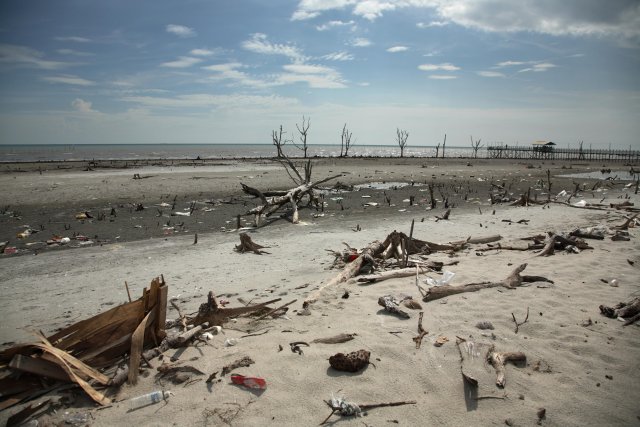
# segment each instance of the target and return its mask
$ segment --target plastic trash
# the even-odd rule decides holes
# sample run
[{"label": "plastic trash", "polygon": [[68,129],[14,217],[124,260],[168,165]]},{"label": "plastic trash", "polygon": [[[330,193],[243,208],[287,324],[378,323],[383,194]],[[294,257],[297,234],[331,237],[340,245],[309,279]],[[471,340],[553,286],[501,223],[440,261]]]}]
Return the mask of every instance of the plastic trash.
[{"label": "plastic trash", "polygon": [[561,192],[557,194],[557,197],[563,197],[568,195],[567,191],[566,190],[562,190]]},{"label": "plastic trash", "polygon": [[64,422],[69,425],[75,426],[79,426],[78,427],[87,425],[91,419],[91,416],[89,412],[73,413],[65,412],[63,416]]},{"label": "plastic trash", "polygon": [[454,277],[455,273],[448,271],[444,270],[443,274],[441,279],[434,279],[431,277],[427,277],[426,279],[426,283],[430,286],[439,286],[448,285]]},{"label": "plastic trash", "polygon": [[580,201],[573,204],[573,206],[580,207],[585,207],[587,204],[585,200],[580,200]]},{"label": "plastic trash", "polygon": [[612,279],[611,281],[610,279],[609,285],[613,287],[618,287],[619,285],[619,283],[617,279]]},{"label": "plastic trash", "polygon": [[155,404],[159,402],[164,400],[166,401],[173,393],[169,391],[156,390],[156,391],[133,398],[128,401],[129,409],[133,410],[150,405]]},{"label": "plastic trash", "polygon": [[228,338],[230,339],[226,339],[224,345],[227,347],[234,346],[238,344],[238,340],[235,338]]},{"label": "plastic trash", "polygon": [[64,238],[60,239],[60,244],[65,245],[63,244],[67,244],[71,242],[71,239],[68,237],[62,237]]},{"label": "plastic trash", "polygon": [[254,389],[258,389],[262,390],[266,389],[266,382],[264,379],[256,377],[246,377],[242,375],[231,375],[231,381],[235,384],[244,386],[248,388]]}]

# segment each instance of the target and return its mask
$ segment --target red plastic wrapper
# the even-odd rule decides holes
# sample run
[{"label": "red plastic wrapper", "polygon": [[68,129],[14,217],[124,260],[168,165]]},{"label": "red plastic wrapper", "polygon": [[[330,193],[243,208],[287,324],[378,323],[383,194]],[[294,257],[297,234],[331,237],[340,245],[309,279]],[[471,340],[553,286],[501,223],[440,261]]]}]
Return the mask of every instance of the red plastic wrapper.
[{"label": "red plastic wrapper", "polygon": [[242,385],[249,388],[256,389],[262,389],[262,390],[266,389],[266,382],[264,379],[256,377],[244,377],[246,376],[235,374],[237,375],[231,375],[231,381],[235,384]]}]

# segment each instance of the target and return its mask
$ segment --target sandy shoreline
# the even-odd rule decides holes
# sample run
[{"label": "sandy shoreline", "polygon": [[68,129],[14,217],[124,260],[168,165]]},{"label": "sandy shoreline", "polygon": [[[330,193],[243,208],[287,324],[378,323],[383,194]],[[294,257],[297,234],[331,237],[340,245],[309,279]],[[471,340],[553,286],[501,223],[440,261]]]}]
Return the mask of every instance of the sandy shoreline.
[{"label": "sandy shoreline", "polygon": [[[453,285],[504,278],[517,264],[528,262],[526,274],[549,276],[555,284],[537,283],[513,290],[490,289],[423,303],[425,329],[429,331],[420,349],[414,348],[418,311],[410,311],[411,319],[400,319],[379,309],[377,298],[385,294],[419,296],[413,278],[395,279],[369,285],[343,284],[326,291],[312,307],[310,316],[298,316],[303,298],[339,273],[328,269],[334,259],[325,249],[342,250],[342,241],[359,249],[395,230],[408,232],[412,218],[416,220],[415,237],[441,243],[500,233],[505,243],[536,234],[599,225],[610,228],[623,222],[624,212],[612,210],[583,210],[560,205],[518,207],[489,204],[489,182],[505,182],[516,195],[545,178],[548,167],[554,176],[570,168],[570,164],[512,164],[501,162],[456,160],[432,162],[427,159],[395,159],[387,163],[361,160],[318,162],[313,175],[319,178],[338,172],[350,172],[339,181],[351,184],[377,181],[445,183],[451,203],[457,203],[448,221],[435,221],[444,211],[441,199],[435,211],[427,210],[425,187],[416,185],[397,190],[364,190],[341,194],[343,209],[327,195],[324,216],[313,217],[314,211],[303,211],[301,225],[282,220],[251,233],[253,240],[268,247],[268,255],[238,254],[232,250],[238,242],[238,232],[222,232],[220,227],[235,229],[234,216],[251,207],[252,199],[241,198],[238,182],[245,180],[260,188],[281,189],[290,187],[286,174],[271,164],[232,165],[231,170],[177,170],[134,181],[129,173],[75,172],[0,174],[4,190],[0,205],[23,211],[21,220],[2,215],[2,229],[14,233],[18,225],[32,225],[57,214],[77,232],[85,226],[105,236],[128,230],[142,230],[139,238],[64,251],[43,250],[36,256],[2,256],[0,344],[29,340],[28,327],[50,332],[126,301],[125,279],[136,298],[153,277],[164,274],[170,294],[185,312],[195,312],[210,290],[238,306],[238,300],[298,299],[286,317],[260,321],[258,327],[269,331],[263,335],[241,338],[242,319],[230,324],[208,344],[166,353],[208,374],[241,357],[250,356],[256,363],[237,372],[266,378],[268,387],[260,394],[221,381],[209,389],[203,380],[187,386],[166,385],[176,394],[166,403],[127,413],[126,399],[160,388],[151,369],[136,387],[123,386],[111,407],[101,410],[82,397],[67,411],[92,414],[90,425],[317,425],[331,412],[323,402],[335,392],[362,404],[416,399],[416,405],[371,410],[366,418],[331,418],[343,425],[473,425],[535,425],[539,407],[547,410],[542,425],[635,425],[638,421],[637,397],[640,393],[640,329],[599,315],[598,304],[613,305],[639,293],[640,245],[636,228],[630,229],[631,241],[589,240],[594,249],[537,258],[532,251],[476,251],[477,245],[450,256],[442,252],[429,255],[428,260],[459,261],[448,269],[456,273]],[[159,237],[149,231],[159,221],[150,207],[146,218],[123,207],[113,223],[83,224],[71,217],[83,206],[92,212],[138,201],[143,194],[149,207],[177,194],[185,206],[202,192],[201,200],[239,197],[238,204],[219,203],[184,219],[187,231]],[[507,365],[505,390],[496,388],[494,369],[487,365],[482,373],[480,395],[505,398],[480,400],[474,409],[465,403],[456,336],[494,344],[503,351],[523,351],[527,356],[526,366]],[[373,365],[354,375],[329,369],[329,355],[361,349],[370,351]],[[619,202],[624,195],[637,205],[640,199],[622,184],[583,192],[573,201]],[[340,334],[357,333],[356,339],[340,345],[313,344],[300,355],[290,352],[288,343]],[[553,193],[573,190],[572,178],[553,178]],[[515,334],[511,313],[521,320],[529,307],[529,321]],[[478,321],[491,321],[496,329],[485,332],[474,327]],[[600,169],[601,165],[572,166],[571,172]],[[238,346],[224,347],[225,338],[239,338]],[[441,347],[432,345],[441,334],[450,340]],[[46,416],[52,421],[62,420],[64,410]],[[402,201],[413,195],[417,198],[414,207]],[[43,234],[59,230],[46,222]],[[2,422],[17,409],[0,412]],[[618,279],[618,288],[601,282]],[[198,245],[193,245],[193,232],[199,232]],[[380,207],[362,206],[372,200]],[[346,289],[350,299],[339,298]],[[528,224],[508,223],[524,219]],[[177,317],[170,308],[168,318]]]}]

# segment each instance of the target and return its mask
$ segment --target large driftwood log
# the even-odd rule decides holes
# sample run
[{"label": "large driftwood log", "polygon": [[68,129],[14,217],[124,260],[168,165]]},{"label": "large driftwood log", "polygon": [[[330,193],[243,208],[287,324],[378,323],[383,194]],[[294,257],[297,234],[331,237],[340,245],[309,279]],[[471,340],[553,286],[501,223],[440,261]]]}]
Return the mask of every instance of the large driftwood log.
[{"label": "large driftwood log", "polygon": [[[390,270],[373,274],[365,275],[361,275],[349,280],[354,282],[363,283],[373,283],[396,278],[402,278],[416,275],[416,267],[411,267],[409,268]],[[427,271],[425,268],[419,267],[418,273],[424,273]]]},{"label": "large driftwood log", "polygon": [[374,241],[367,247],[363,251],[355,260],[345,266],[341,273],[336,276],[331,280],[307,297],[303,303],[303,307],[307,307],[318,299],[325,290],[336,285],[344,282],[358,274],[366,258],[374,257],[382,252],[384,248],[383,244],[378,241]]},{"label": "large driftwood log", "polygon": [[521,286],[524,282],[544,281],[554,283],[545,277],[537,276],[522,276],[520,273],[527,267],[526,263],[519,265],[507,278],[500,281],[492,282],[488,281],[486,282],[472,283],[459,286],[444,285],[442,286],[435,286],[427,289],[426,294],[423,298],[423,301],[427,302],[450,296],[456,294],[468,292],[475,292],[484,289],[496,287],[503,287],[511,289]]}]

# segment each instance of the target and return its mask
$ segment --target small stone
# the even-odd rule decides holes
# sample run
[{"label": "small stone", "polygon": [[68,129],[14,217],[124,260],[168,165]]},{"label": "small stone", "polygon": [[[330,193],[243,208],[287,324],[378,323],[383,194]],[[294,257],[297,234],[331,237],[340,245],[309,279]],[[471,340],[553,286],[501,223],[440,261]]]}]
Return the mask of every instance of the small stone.
[{"label": "small stone", "polygon": [[610,380],[611,380],[614,378],[610,375],[605,375],[605,379],[606,378]]},{"label": "small stone", "polygon": [[525,400],[525,396],[523,394],[519,394],[518,398],[521,400]]}]

